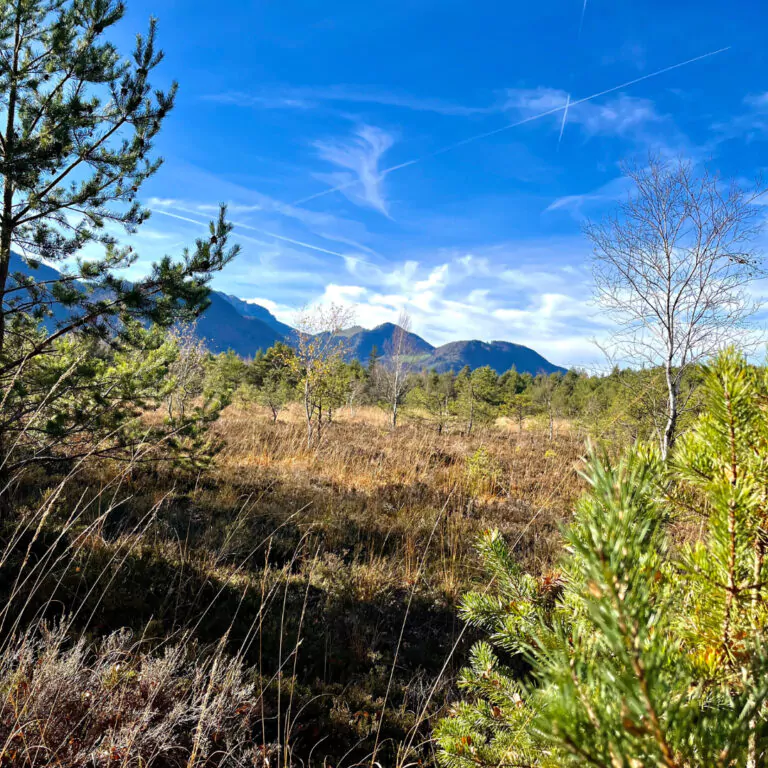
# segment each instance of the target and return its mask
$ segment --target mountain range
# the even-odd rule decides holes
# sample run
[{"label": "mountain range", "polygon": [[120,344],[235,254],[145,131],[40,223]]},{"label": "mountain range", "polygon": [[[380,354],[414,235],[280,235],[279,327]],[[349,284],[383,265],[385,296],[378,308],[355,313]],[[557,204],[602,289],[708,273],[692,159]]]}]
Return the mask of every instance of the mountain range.
[{"label": "mountain range", "polygon": [[[258,350],[265,350],[277,342],[292,343],[297,333],[292,327],[280,321],[265,307],[216,290],[210,293],[210,304],[197,321],[196,332],[213,353],[231,350],[244,357],[252,357]],[[501,374],[514,366],[519,372],[531,374],[561,372],[566,370],[550,362],[530,347],[505,341],[484,342],[479,340],[455,341],[436,347],[414,333],[408,332],[406,347],[408,356],[413,360],[414,368],[442,371],[457,370],[467,366],[473,369],[488,366]],[[398,327],[391,323],[384,323],[372,329],[355,326],[342,332],[347,339],[348,357],[366,363],[374,348],[384,357]],[[10,273],[20,272],[34,276],[38,280],[55,280],[60,273],[43,263],[33,271],[20,256],[12,254]],[[54,307],[54,320],[62,320],[63,309]]]},{"label": "mountain range", "polygon": [[[278,340],[290,344],[296,332],[289,326],[281,322],[266,308],[213,290],[210,306],[198,321],[198,334],[205,339],[210,349],[217,352],[230,349],[245,357],[251,356],[259,349],[266,349]],[[436,347],[414,333],[407,331],[405,347],[416,368],[442,371],[459,370],[467,365],[472,369],[489,366],[501,374],[514,366],[519,372],[531,374],[561,372],[566,370],[550,362],[534,350],[524,345],[503,341],[484,342],[479,340],[457,341]],[[385,356],[398,328],[394,323],[383,323],[370,330],[356,325],[341,332],[346,339],[347,357],[365,363],[375,348],[380,356]],[[231,310],[240,317],[235,319]]]}]

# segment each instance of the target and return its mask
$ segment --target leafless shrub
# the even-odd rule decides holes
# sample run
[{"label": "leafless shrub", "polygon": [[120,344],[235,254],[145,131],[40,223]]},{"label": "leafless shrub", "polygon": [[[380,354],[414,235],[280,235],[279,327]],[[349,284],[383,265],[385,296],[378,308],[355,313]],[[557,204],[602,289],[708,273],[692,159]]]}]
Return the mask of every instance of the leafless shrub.
[{"label": "leafless shrub", "polygon": [[378,366],[378,374],[381,380],[381,387],[390,408],[392,429],[397,428],[398,410],[407,391],[408,385],[408,376],[413,367],[413,357],[415,353],[410,333],[411,329],[411,318],[404,310],[400,315],[396,326],[391,338],[387,343],[384,350],[385,357],[382,364]]},{"label": "leafless shrub", "polygon": [[176,347],[177,351],[177,356],[175,360],[169,367],[169,375],[173,384],[166,399],[166,404],[169,418],[179,417],[184,418],[185,413],[191,402],[202,394],[204,385],[205,373],[205,362],[208,355],[204,341],[197,336],[195,324],[181,324],[174,327],[169,333],[169,337]]}]

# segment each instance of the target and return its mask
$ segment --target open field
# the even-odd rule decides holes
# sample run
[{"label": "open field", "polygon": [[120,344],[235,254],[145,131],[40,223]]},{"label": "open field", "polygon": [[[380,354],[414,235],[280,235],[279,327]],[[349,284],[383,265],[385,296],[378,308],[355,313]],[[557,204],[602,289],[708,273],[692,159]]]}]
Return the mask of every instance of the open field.
[{"label": "open field", "polygon": [[[138,648],[148,650],[184,638],[202,655],[223,637],[227,652],[241,657],[257,685],[262,744],[280,743],[297,759],[348,766],[365,760],[376,743],[387,765],[405,757],[403,745],[410,743],[422,759],[429,760],[428,727],[433,717],[454,695],[452,680],[472,639],[457,616],[458,597],[481,576],[473,545],[480,532],[500,528],[527,569],[542,575],[552,568],[560,552],[558,526],[569,517],[583,484],[576,472],[585,444],[562,428],[552,441],[532,426],[519,433],[504,426],[485,427],[472,436],[437,433],[423,424],[406,422],[393,433],[378,409],[340,411],[325,429],[320,446],[308,450],[304,425],[296,413],[284,413],[276,423],[257,407],[230,406],[212,429],[223,445],[212,468],[188,472],[138,460],[130,470],[104,461],[73,467],[62,462],[60,476],[28,474],[15,492],[27,511],[22,533],[15,538],[7,523],[3,593],[12,594],[3,613],[2,632],[69,614],[72,628],[98,638],[124,626],[131,629]],[[18,572],[34,576],[21,582],[12,575]]]}]

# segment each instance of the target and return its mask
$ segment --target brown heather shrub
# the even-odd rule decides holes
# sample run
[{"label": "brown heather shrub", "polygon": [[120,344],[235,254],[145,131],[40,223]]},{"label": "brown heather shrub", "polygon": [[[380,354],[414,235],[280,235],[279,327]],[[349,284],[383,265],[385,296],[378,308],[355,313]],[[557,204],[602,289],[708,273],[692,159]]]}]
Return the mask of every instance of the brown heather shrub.
[{"label": "brown heather shrub", "polygon": [[195,766],[261,765],[264,751],[252,743],[253,724],[260,715],[260,703],[252,685],[246,681],[242,664],[219,653],[195,659],[194,647],[182,642],[154,655],[141,650],[128,631],[116,631],[91,646],[82,637],[72,644],[65,624],[35,634],[27,633],[0,656],[0,765],[68,768],[120,766],[127,768],[191,768]]}]

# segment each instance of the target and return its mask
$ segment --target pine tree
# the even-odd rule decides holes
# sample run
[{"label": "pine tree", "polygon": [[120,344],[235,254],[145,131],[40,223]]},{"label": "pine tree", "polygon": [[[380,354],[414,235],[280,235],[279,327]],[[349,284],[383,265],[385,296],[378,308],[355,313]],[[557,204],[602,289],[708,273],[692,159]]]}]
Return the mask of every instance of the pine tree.
[{"label": "pine tree", "polygon": [[[488,588],[465,596],[462,617],[488,634],[488,640],[476,645],[459,683],[467,696],[437,728],[441,763],[447,767],[492,765],[698,768],[763,765],[768,745],[768,666],[765,564],[768,469],[768,382],[739,355],[728,351],[703,373],[706,410],[689,434],[679,439],[671,464],[664,466],[656,448],[637,448],[616,465],[592,456],[584,473],[592,488],[579,504],[573,524],[565,531],[566,553],[558,571],[537,578],[523,573],[499,533],[486,533],[480,550],[492,580]],[[677,524],[694,514],[705,530],[693,545],[677,541]]]},{"label": "pine tree", "polygon": [[408,394],[407,401],[409,405],[417,411],[422,411],[434,425],[438,434],[442,434],[449,422],[451,414],[451,405],[455,394],[454,389],[454,378],[451,371],[441,374],[433,371],[422,371],[417,380],[418,385],[413,387]]},{"label": "pine tree", "polygon": [[465,421],[467,435],[471,434],[476,422],[488,422],[492,417],[492,411],[491,406],[497,402],[498,376],[488,365],[472,371],[469,366],[465,366],[456,377],[456,385],[457,395],[456,408],[459,414]]},{"label": "pine tree", "polygon": [[[158,170],[162,161],[154,155],[154,141],[175,101],[176,85],[163,92],[152,87],[149,79],[164,57],[156,46],[156,21],[151,19],[147,36],[138,36],[131,59],[125,59],[105,35],[124,17],[125,5],[117,0],[16,0],[0,4],[0,173],[3,177],[0,210],[0,387],[3,391],[4,417],[0,423],[0,442],[6,455],[11,446],[26,453],[22,458],[2,455],[5,470],[18,462],[50,459],[57,444],[79,434],[98,443],[102,425],[137,415],[122,393],[135,387],[138,403],[151,392],[142,353],[151,363],[152,377],[163,382],[175,353],[148,325],[167,327],[180,320],[191,320],[206,307],[210,278],[236,255],[238,249],[227,245],[231,230],[223,205],[208,234],[175,259],[165,255],[142,279],[130,282],[119,275],[140,257],[130,246],[120,246],[115,230],[133,234],[150,216],[137,197],[142,184]],[[70,396],[76,391],[93,393],[82,408]],[[174,431],[192,429],[172,418]],[[39,268],[43,261],[59,270],[55,274]],[[123,381],[119,388],[112,385],[116,370]],[[12,433],[22,434],[29,445],[22,444]]]},{"label": "pine tree", "polygon": [[[168,325],[181,317],[189,318],[205,305],[208,279],[236,254],[225,246],[230,229],[223,214],[192,252],[185,251],[177,261],[165,256],[142,280],[131,283],[117,276],[116,271],[134,264],[138,256],[131,247],[121,247],[113,233],[119,227],[132,234],[150,215],[136,198],[141,185],[160,168],[161,160],[154,156],[154,141],[174,102],[176,84],[166,92],[152,88],[149,77],[164,58],[156,46],[156,21],[151,19],[147,36],[139,36],[131,59],[125,60],[104,35],[124,17],[125,5],[114,0],[17,0],[0,4],[0,102],[3,114],[0,126],[0,171],[3,185],[0,218],[0,376],[14,373],[22,361],[46,352],[55,341],[73,330],[102,339],[116,338],[128,319],[140,319]],[[36,279],[35,269],[41,261],[69,267],[59,279]],[[27,269],[10,272],[13,248],[20,252]],[[48,317],[47,333],[38,338],[34,321]],[[35,337],[31,346],[22,342]]]},{"label": "pine tree", "polygon": [[380,359],[380,355],[377,346],[374,344],[371,349],[368,359],[367,366],[367,370],[369,377],[373,377],[375,375],[378,363]]}]

